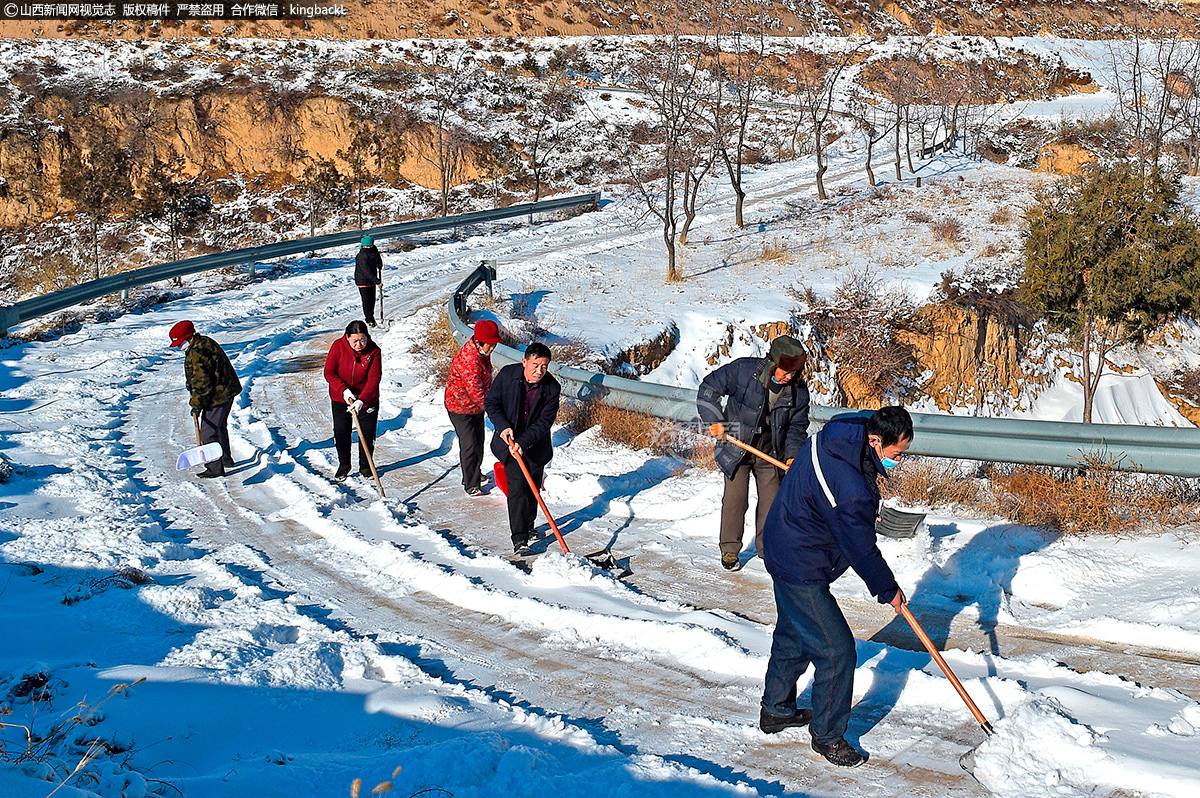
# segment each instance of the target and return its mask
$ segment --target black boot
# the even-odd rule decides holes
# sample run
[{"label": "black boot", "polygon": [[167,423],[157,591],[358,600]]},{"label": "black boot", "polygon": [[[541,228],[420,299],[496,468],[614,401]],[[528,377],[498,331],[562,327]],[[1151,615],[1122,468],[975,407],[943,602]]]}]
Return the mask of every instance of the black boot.
[{"label": "black boot", "polygon": [[787,728],[800,727],[806,726],[811,721],[812,713],[811,709],[798,709],[795,715],[789,716],[778,716],[770,714],[765,708],[760,708],[759,726],[764,733],[771,734],[779,733]]}]

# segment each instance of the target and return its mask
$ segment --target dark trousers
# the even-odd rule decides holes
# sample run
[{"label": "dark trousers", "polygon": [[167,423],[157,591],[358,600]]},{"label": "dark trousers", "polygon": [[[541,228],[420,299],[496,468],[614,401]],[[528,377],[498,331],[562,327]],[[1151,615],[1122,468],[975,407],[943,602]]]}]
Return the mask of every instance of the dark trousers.
[{"label": "dark trousers", "polygon": [[[507,505],[511,535],[514,547],[518,547],[533,537],[538,510],[537,500],[517,461],[510,455],[506,454],[502,462],[508,482]],[[527,458],[525,462],[536,485],[540,488],[543,482],[545,465],[532,463]]]},{"label": "dark trousers", "polygon": [[760,456],[752,455],[736,468],[732,479],[726,477],[722,504],[719,546],[722,553],[729,552],[736,554],[741,552],[745,521],[745,516],[749,502],[749,480],[752,472],[754,477],[758,496],[755,518],[755,541],[757,554],[762,557],[762,528],[780,484],[779,470]]},{"label": "dark trousers", "polygon": [[[334,429],[334,440],[340,466],[351,467],[351,435],[354,425],[352,416],[346,404],[331,400]],[[373,446],[376,434],[378,415],[378,407],[365,407],[357,414],[362,436],[359,442],[359,470],[369,472],[370,468],[367,459],[366,451],[370,450],[373,455]]]},{"label": "dark trousers", "polygon": [[855,642],[851,631],[827,584],[794,585],[775,580],[774,587],[777,610],[777,619],[761,704],[768,713],[782,718],[796,713],[797,681],[812,663],[815,668],[811,697],[813,715],[809,727],[813,740],[829,745],[844,737],[851,713],[854,672],[857,660]]},{"label": "dark trousers", "polygon": [[480,468],[483,460],[485,433],[484,414],[459,414],[447,411],[458,438],[463,489],[482,486],[483,478]]},{"label": "dark trousers", "polygon": [[374,311],[376,292],[376,285],[369,285],[367,286],[358,286],[362,302],[364,320],[368,322],[374,322]]},{"label": "dark trousers", "polygon": [[206,464],[205,469],[207,473],[225,476],[225,460],[232,461],[232,457],[227,424],[233,402],[232,398],[226,402],[212,407],[203,409],[200,416],[200,440],[202,445],[218,441],[222,450],[222,458]]}]

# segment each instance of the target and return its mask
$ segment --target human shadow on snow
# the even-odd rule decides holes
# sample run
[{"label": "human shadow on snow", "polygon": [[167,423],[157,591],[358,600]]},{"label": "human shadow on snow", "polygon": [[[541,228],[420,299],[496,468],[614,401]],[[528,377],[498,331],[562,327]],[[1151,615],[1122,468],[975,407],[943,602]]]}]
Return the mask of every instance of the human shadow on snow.
[{"label": "human shadow on snow", "polygon": [[[929,560],[932,564],[908,596],[909,608],[938,650],[945,650],[954,618],[968,606],[977,607],[977,624],[988,640],[988,676],[997,674],[991,657],[1003,656],[995,630],[1022,557],[1041,550],[1053,543],[1059,535],[1015,524],[998,524],[985,528],[939,564],[939,552],[962,532],[955,523],[929,525]],[[859,736],[877,725],[896,705],[914,667],[941,676],[940,671],[902,615],[897,615],[868,640],[858,642],[859,668],[874,656],[879,658],[871,664],[876,677],[858,705],[852,720],[852,730]],[[1003,708],[994,694],[989,706],[979,706],[988,720],[996,720]],[[979,705],[979,690],[974,688],[973,697]],[[879,649],[869,643],[884,644],[881,658]],[[979,583],[986,580],[987,588],[980,590]]]}]

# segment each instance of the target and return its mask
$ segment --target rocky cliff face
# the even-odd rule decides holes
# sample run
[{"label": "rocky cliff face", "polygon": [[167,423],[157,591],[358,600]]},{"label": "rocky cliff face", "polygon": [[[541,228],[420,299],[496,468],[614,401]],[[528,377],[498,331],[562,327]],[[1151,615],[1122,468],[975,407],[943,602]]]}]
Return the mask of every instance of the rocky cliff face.
[{"label": "rocky cliff face", "polygon": [[[156,160],[177,167],[182,178],[203,174],[212,180],[236,178],[251,182],[263,190],[278,190],[298,181],[307,165],[320,158],[332,160],[344,175],[351,171],[340,154],[348,149],[356,126],[376,127],[377,121],[362,118],[359,108],[346,100],[323,94],[288,96],[216,87],[185,97],[160,96],[150,92],[126,91],[104,96],[66,96],[58,92],[36,99],[27,107],[24,123],[0,131],[0,171],[5,181],[0,197],[0,226],[12,227],[33,224],[76,209],[59,191],[60,172],[69,148],[88,155],[102,138],[110,135],[130,158],[135,192]],[[392,178],[435,189],[439,183],[439,172],[427,157],[429,129],[413,122],[396,143]],[[473,159],[465,160],[459,180],[470,181],[478,175]],[[378,174],[379,164],[372,158],[367,168]]]}]

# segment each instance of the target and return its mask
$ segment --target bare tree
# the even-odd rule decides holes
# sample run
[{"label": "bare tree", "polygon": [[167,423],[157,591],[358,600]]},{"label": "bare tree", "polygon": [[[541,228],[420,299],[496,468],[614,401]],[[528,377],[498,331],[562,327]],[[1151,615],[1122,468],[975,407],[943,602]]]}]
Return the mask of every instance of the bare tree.
[{"label": "bare tree", "polygon": [[1114,89],[1118,96],[1117,113],[1134,152],[1145,173],[1160,166],[1164,148],[1171,137],[1180,129],[1187,130],[1186,95],[1193,93],[1192,89],[1184,87],[1183,77],[1195,72],[1200,50],[1195,42],[1172,38],[1146,39],[1139,30],[1132,38],[1109,44],[1109,55]]},{"label": "bare tree", "polygon": [[893,136],[895,180],[903,180],[902,169],[903,147],[908,137],[907,132],[908,120],[911,115],[909,109],[919,91],[916,67],[920,60],[922,45],[902,39],[897,54],[881,65],[880,74],[880,90],[891,104],[891,120],[888,126]]},{"label": "bare tree", "polygon": [[334,162],[326,158],[318,157],[307,166],[301,179],[304,186],[310,226],[310,237],[316,237],[317,216],[336,210],[343,206],[349,199],[349,190],[346,186],[344,176],[338,171]]},{"label": "bare tree", "polygon": [[762,26],[757,28],[757,33],[744,33],[739,25],[725,37],[719,31],[715,38],[715,62],[711,71],[716,77],[711,119],[715,137],[716,151],[726,168],[735,197],[735,222],[740,227],[744,226],[744,203],[746,196],[743,180],[743,174],[749,129],[754,110],[766,95],[769,87],[768,60]]},{"label": "bare tree", "polygon": [[639,166],[636,156],[626,159],[632,182],[641,195],[649,212],[661,220],[663,240],[668,259],[666,280],[670,282],[682,280],[676,246],[681,218],[680,198],[686,184],[687,170],[691,155],[687,150],[694,142],[693,132],[703,123],[701,116],[702,85],[697,71],[690,62],[682,38],[677,33],[665,42],[665,48],[646,53],[630,69],[634,86],[644,95],[655,121],[642,132],[653,150],[650,166]]},{"label": "bare tree", "polygon": [[793,76],[795,92],[794,101],[809,127],[817,167],[815,176],[819,199],[824,200],[828,198],[823,179],[828,166],[824,159],[830,122],[835,110],[835,99],[840,88],[840,79],[845,70],[850,66],[854,57],[862,48],[860,46],[839,54],[823,54],[801,51],[797,60],[798,65]]},{"label": "bare tree", "polygon": [[526,171],[533,179],[534,187],[533,202],[539,201],[546,171],[552,157],[580,134],[581,123],[575,117],[575,110],[582,100],[578,87],[566,78],[565,72],[555,72],[548,81],[534,84],[526,102],[525,112],[514,142],[521,150],[520,157]]},{"label": "bare tree", "polygon": [[435,168],[438,174],[442,216],[448,216],[450,190],[459,183],[467,160],[470,137],[466,129],[462,107],[472,88],[480,82],[482,70],[470,51],[451,57],[440,49],[426,66],[425,75],[430,93],[424,103],[424,113],[428,128],[426,136],[428,147],[416,150],[416,154]]},{"label": "bare tree", "polygon": [[378,162],[380,146],[379,138],[373,129],[364,122],[359,122],[352,125],[354,133],[348,145],[337,153],[338,157],[345,161],[350,170],[357,228],[363,229],[363,198],[365,183],[372,175],[371,166],[372,161]]},{"label": "bare tree", "polygon": [[132,202],[134,196],[130,176],[130,159],[127,153],[119,144],[114,133],[103,128],[98,139],[87,149],[71,147],[66,150],[60,173],[60,190],[62,195],[84,213],[88,220],[94,279],[100,279],[99,229],[113,211]]},{"label": "bare tree", "polygon": [[698,213],[698,201],[702,184],[716,162],[718,155],[718,149],[709,129],[705,125],[697,124],[689,133],[683,149],[683,176],[681,197],[684,217],[679,236],[679,244],[686,245],[689,230]]},{"label": "bare tree", "polygon": [[177,162],[167,164],[155,158],[149,170],[143,195],[138,205],[138,213],[154,227],[167,236],[172,260],[180,260],[181,242],[185,235],[196,230],[204,218],[212,210],[213,204],[199,177],[185,178]]},{"label": "bare tree", "polygon": [[872,163],[874,152],[874,146],[890,133],[892,121],[888,113],[872,98],[866,96],[860,88],[852,91],[848,104],[848,111],[854,121],[856,131],[862,135],[866,144],[865,169],[870,186],[876,186],[877,182]]}]

